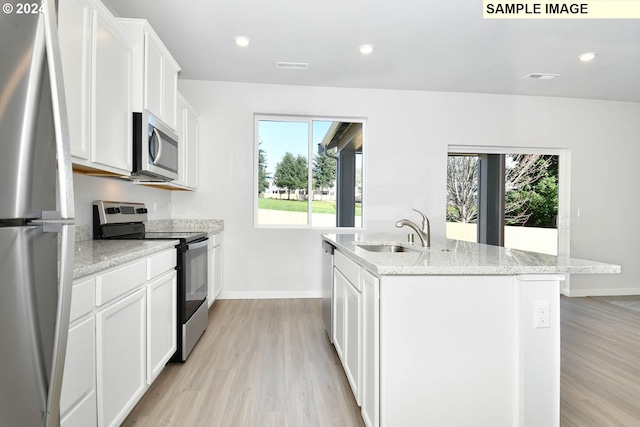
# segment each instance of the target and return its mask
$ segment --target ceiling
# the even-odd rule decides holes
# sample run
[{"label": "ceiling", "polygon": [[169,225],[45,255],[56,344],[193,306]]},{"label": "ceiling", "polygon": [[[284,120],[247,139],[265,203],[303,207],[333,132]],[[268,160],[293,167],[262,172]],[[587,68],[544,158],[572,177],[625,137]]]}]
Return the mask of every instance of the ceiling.
[{"label": "ceiling", "polygon": [[[640,102],[640,20],[550,19],[483,19],[482,1],[478,0],[268,0],[103,0],[118,17],[147,18],[182,67],[180,79],[188,79],[340,87],[532,95]],[[307,70],[280,69],[275,66],[278,61],[310,63]],[[529,73],[552,73],[560,76],[552,80],[528,80],[522,78]],[[598,52],[596,59],[589,63],[580,62],[577,55],[588,51]],[[235,45],[234,36],[248,36],[252,43],[243,49]],[[373,54],[364,57],[357,49],[361,44],[374,44]]]}]

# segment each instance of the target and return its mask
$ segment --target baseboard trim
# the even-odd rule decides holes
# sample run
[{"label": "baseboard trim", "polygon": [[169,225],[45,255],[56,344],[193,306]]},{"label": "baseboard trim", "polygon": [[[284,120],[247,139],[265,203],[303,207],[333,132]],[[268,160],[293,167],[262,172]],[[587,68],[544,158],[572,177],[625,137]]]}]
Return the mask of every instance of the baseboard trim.
[{"label": "baseboard trim", "polygon": [[320,291],[222,291],[218,298],[219,299],[298,299],[319,298],[323,297]]},{"label": "baseboard trim", "polygon": [[571,289],[568,293],[567,290],[562,291],[564,295],[570,297],[577,297],[600,296],[613,296],[636,295],[640,295],[640,288],[599,288],[597,289]]}]

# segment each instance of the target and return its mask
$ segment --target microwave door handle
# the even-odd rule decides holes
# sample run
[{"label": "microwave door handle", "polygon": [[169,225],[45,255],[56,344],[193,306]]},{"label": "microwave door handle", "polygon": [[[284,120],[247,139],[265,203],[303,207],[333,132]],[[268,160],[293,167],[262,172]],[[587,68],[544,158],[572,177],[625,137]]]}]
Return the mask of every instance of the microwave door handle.
[{"label": "microwave door handle", "polygon": [[162,139],[158,131],[154,128],[151,135],[155,135],[155,139],[157,146],[156,155],[152,159],[152,163],[153,165],[157,165],[162,155],[162,149],[163,145],[162,143]]}]

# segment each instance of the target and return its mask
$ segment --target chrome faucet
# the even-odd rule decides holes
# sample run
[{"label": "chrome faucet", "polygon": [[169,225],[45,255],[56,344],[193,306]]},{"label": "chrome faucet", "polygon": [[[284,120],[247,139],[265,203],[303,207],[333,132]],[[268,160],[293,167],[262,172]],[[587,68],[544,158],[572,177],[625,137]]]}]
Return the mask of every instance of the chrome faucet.
[{"label": "chrome faucet", "polygon": [[412,209],[418,213],[423,217],[422,224],[422,228],[420,228],[413,222],[407,219],[403,219],[396,222],[395,225],[396,227],[400,228],[404,226],[407,226],[413,229],[418,235],[421,241],[423,247],[430,247],[430,224],[429,220],[426,215],[416,209]]}]

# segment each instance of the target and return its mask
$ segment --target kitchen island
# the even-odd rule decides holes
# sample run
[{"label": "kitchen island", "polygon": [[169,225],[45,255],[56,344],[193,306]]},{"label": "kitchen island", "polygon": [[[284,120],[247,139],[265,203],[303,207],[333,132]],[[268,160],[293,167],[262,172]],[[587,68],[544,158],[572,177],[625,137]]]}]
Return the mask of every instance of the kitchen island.
[{"label": "kitchen island", "polygon": [[[353,234],[349,235],[324,235],[323,239],[335,246],[333,278],[333,339],[367,426],[427,425],[448,426],[505,426],[550,427],[559,425],[560,389],[560,325],[559,310],[560,282],[569,274],[620,273],[620,266],[508,249],[487,245],[452,240],[434,241],[431,248],[399,243],[397,238]],[[401,252],[379,252],[382,246]]]}]

